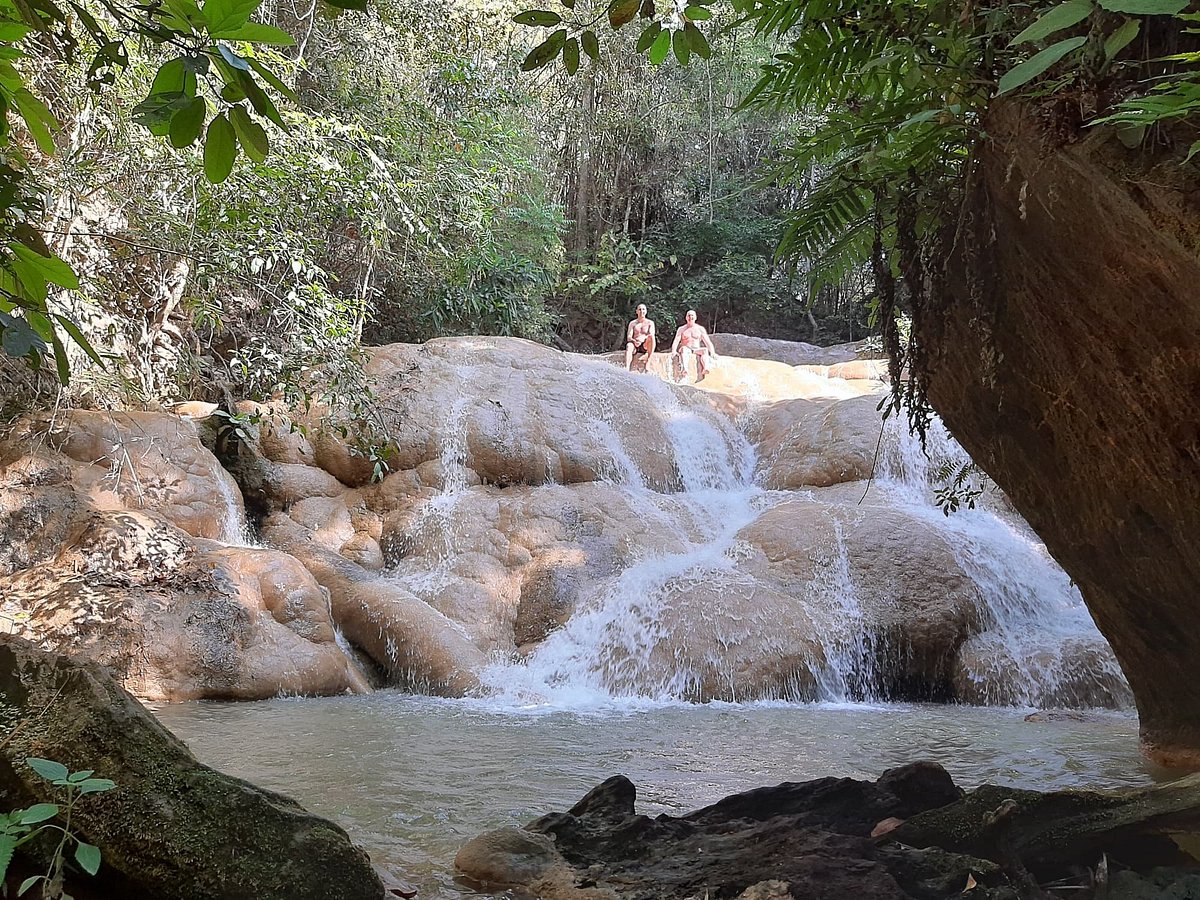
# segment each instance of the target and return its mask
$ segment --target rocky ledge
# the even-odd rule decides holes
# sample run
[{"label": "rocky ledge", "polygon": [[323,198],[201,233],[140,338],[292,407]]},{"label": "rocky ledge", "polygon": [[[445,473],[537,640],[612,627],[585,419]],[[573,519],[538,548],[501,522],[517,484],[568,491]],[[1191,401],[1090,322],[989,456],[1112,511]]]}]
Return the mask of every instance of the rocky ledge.
[{"label": "rocky ledge", "polygon": [[681,817],[636,815],[634,785],[622,775],[606,780],[566,813],[550,813],[521,828],[510,827],[482,834],[460,850],[455,865],[467,880],[484,889],[511,888],[547,900],[688,900],[695,898],[862,900],[934,900],[964,895],[979,900],[1072,896],[1081,900],[1200,896],[1192,849],[1200,837],[1200,776],[1119,795],[1080,791],[1039,793],[986,785],[965,794],[936,762],[919,762],[887,771],[875,782],[832,777],[745,792]]}]

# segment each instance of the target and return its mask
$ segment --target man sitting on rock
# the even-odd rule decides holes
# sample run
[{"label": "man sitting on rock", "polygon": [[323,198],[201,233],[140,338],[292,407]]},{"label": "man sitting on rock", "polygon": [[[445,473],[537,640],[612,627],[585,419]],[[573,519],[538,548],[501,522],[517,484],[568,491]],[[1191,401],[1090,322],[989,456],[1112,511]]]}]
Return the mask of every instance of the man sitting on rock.
[{"label": "man sitting on rock", "polygon": [[636,354],[640,372],[645,372],[655,347],[655,327],[654,322],[646,317],[647,309],[646,304],[639,304],[635,309],[636,318],[629,323],[627,331],[626,358],[625,362],[626,370],[630,372]]},{"label": "man sitting on rock", "polygon": [[697,383],[703,380],[710,371],[717,354],[707,330],[696,322],[697,315],[695,310],[688,310],[685,316],[686,324],[677,330],[671,349],[676,381],[683,381],[687,376],[687,359],[689,354],[695,356],[697,361]]}]

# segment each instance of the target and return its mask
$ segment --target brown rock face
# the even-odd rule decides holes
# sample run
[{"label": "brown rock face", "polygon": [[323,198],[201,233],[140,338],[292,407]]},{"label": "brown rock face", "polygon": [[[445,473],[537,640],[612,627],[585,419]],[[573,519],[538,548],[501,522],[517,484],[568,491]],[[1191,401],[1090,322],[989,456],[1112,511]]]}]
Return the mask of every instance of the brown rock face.
[{"label": "brown rock face", "polygon": [[993,114],[969,201],[968,251],[951,260],[952,301],[931,312],[923,336],[932,354],[931,400],[957,438],[1005,491],[1081,589],[1098,627],[1111,643],[1137,699],[1144,750],[1156,761],[1200,767],[1200,630],[1195,627],[1200,565],[1200,265],[1196,252],[1197,193],[1168,186],[1185,175],[1174,165],[1122,178],[1117,172],[1136,163],[1100,131],[1075,146],[1046,150],[1036,126],[1012,106]]}]

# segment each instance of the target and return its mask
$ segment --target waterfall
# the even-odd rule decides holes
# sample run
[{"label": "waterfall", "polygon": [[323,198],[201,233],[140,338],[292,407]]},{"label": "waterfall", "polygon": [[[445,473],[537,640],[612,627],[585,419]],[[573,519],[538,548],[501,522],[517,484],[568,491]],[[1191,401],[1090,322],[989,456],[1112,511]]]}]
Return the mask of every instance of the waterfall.
[{"label": "waterfall", "polygon": [[[974,665],[970,673],[984,702],[1036,706],[1084,705],[1097,691],[1110,693],[1116,706],[1132,705],[1132,697],[1114,656],[1096,627],[1077,588],[1024,523],[1014,516],[995,512],[996,494],[985,492],[975,508],[961,508],[947,517],[935,502],[935,479],[940,472],[961,470],[971,459],[936,418],[930,425],[925,453],[919,442],[896,417],[886,425],[880,463],[879,486],[894,504],[943,532],[961,568],[975,581],[981,596],[980,618],[983,632],[969,641]],[[977,475],[972,486],[980,490],[987,482]]]}]

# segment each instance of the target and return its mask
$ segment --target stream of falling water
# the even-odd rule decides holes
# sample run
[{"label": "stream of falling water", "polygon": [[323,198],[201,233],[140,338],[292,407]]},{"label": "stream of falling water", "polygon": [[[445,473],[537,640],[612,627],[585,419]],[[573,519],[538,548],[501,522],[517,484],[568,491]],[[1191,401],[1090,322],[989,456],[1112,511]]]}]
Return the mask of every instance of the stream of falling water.
[{"label": "stream of falling water", "polygon": [[[692,697],[697,677],[684,662],[667,674],[650,663],[657,648],[671,645],[670,596],[684,585],[701,583],[714,574],[737,572],[739,550],[738,533],[776,503],[791,495],[762,489],[752,480],[756,462],[753,447],[739,428],[720,417],[703,415],[683,404],[669,386],[655,378],[636,379],[664,417],[681,494],[691,514],[677,520],[661,516],[661,527],[671,535],[672,552],[647,553],[617,576],[600,581],[572,618],[522,661],[498,661],[483,677],[496,703],[577,708],[606,703],[673,702]],[[1077,590],[1040,543],[1015,517],[1005,517],[983,506],[945,516],[934,499],[934,473],[946,463],[963,466],[970,459],[937,422],[932,429],[927,456],[917,440],[893,421],[886,427],[874,502],[884,502],[924,521],[943,536],[963,570],[975,580],[982,601],[978,614],[985,631],[971,641],[981,665],[970,671],[985,702],[1029,706],[1078,704],[1067,661],[1071,654],[1092,653],[1097,659],[1093,666],[1122,706],[1132,703],[1115,660],[1094,626]],[[840,525],[831,519],[830,540],[805,597],[796,598],[811,614],[823,654],[813,665],[819,701],[877,700],[879,647],[864,617]],[[615,480],[644,491],[644,479],[628,473],[631,457],[612,426],[595,432],[611,446]],[[590,395],[602,397],[605,373],[597,371]]]}]

